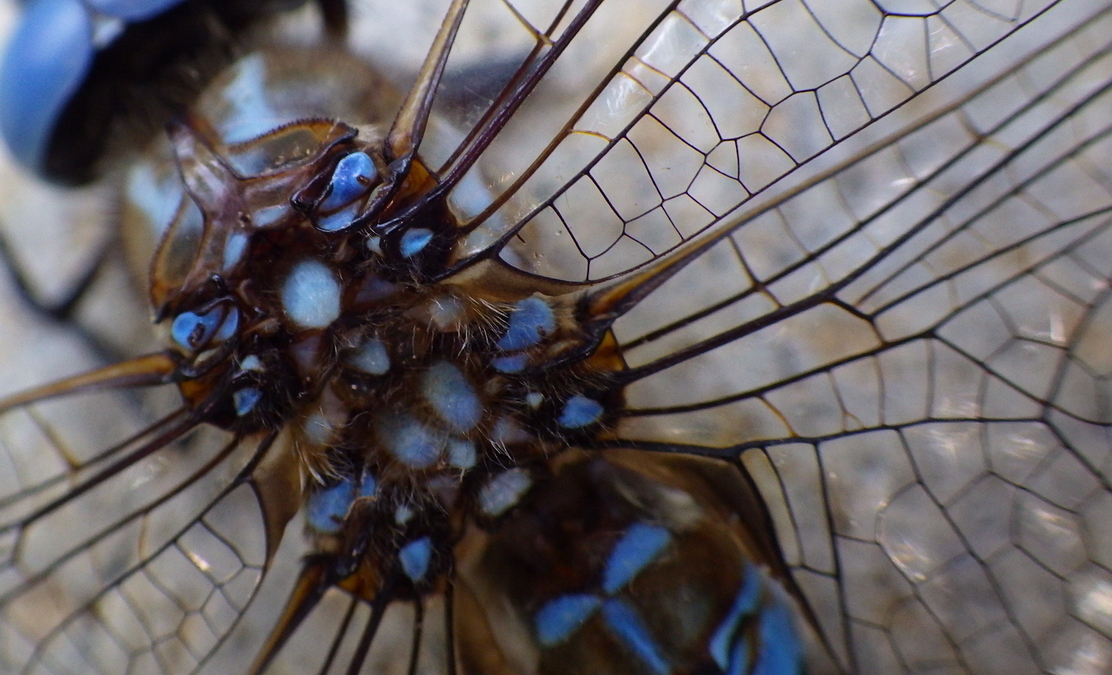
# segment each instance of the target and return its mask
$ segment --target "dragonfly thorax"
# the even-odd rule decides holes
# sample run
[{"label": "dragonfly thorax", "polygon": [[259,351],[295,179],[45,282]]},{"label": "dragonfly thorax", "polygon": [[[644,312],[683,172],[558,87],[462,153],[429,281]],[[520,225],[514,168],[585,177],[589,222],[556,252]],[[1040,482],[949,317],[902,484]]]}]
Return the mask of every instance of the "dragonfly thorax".
[{"label": "dragonfly thorax", "polygon": [[[580,294],[551,295],[531,286],[525,274],[507,285],[508,268],[495,261],[479,261],[452,274],[446,271],[460,227],[447,208],[435,206],[415,224],[380,233],[357,219],[386,181],[380,152],[343,123],[319,120],[294,124],[226,152],[194,124],[179,126],[170,134],[185,183],[186,201],[161,244],[152,273],[152,299],[172,347],[184,361],[178,385],[190,408],[203,420],[245,435],[288,429],[297,449],[298,474],[307,478],[308,523],[320,550],[336,553],[352,571],[386,549],[388,561],[420,559],[421,574],[406,572],[414,582],[425,577],[438,543],[426,536],[409,542],[422,549],[403,554],[407,530],[448,532],[448,514],[456,511],[483,521],[507,512],[533,483],[532,469],[579,439],[598,437],[622,401],[612,375],[622,364],[609,348],[598,349],[598,332],[583,325]],[[238,168],[253,154],[273,157],[250,175]]]}]

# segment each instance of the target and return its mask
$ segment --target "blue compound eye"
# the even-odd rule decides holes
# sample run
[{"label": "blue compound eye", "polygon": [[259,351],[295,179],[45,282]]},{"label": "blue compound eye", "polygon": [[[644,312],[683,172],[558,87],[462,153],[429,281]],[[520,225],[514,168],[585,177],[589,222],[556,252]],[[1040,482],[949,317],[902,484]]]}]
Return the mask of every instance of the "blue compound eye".
[{"label": "blue compound eye", "polygon": [[0,131],[12,153],[22,164],[37,171],[44,170],[46,154],[54,128],[66,105],[82,84],[91,66],[94,55],[92,20],[87,10],[76,0],[37,0],[29,4],[10,42],[0,69]]},{"label": "blue compound eye", "polygon": [[223,304],[202,313],[197,313],[190,311],[183,312],[175,317],[171,329],[171,337],[177,344],[190,351],[199,351],[213,343],[223,342],[233,336],[238,326],[239,313],[236,308]]},{"label": "blue compound eye", "polygon": [[[190,0],[31,0],[27,4],[0,64],[0,134],[19,163],[48,179],[65,184],[80,184],[96,178],[95,171],[107,149],[140,145],[162,129],[163,123],[184,106],[230,61],[235,35],[249,28],[253,19],[299,4],[301,0],[258,0],[249,3]],[[127,128],[126,137],[109,144],[114,128]]]}]

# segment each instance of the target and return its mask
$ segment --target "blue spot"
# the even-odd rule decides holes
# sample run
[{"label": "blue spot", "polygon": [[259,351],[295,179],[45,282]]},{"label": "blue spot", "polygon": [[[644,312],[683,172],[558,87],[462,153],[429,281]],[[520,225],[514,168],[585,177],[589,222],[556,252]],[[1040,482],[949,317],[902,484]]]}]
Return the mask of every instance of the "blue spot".
[{"label": "blue spot", "polygon": [[530,297],[517,302],[509,316],[509,324],[506,332],[496,344],[498,348],[504,351],[513,351],[530,347],[540,342],[542,336],[552,333],[556,327],[556,320],[552,308],[543,300],[536,297]]},{"label": "blue spot", "polygon": [[733,670],[727,667],[731,662],[731,655],[739,626],[744,618],[752,614],[757,610],[762,590],[762,580],[761,571],[747,563],[743,572],[743,582],[736,598],[727,615],[712,636],[708,647],[713,659],[724,671]]},{"label": "blue spot", "polygon": [[289,215],[290,211],[288,204],[281,204],[264,207],[252,213],[252,222],[255,227],[260,229],[269,227],[277,223],[282,219]]},{"label": "blue spot", "polygon": [[585,623],[601,604],[601,600],[594,595],[582,594],[572,594],[555,598],[543,606],[534,617],[535,632],[541,646],[550,647],[564,642],[581,626]]},{"label": "blue spot", "polygon": [[604,410],[602,405],[595,400],[579,395],[569,398],[557,420],[558,425],[565,428],[581,428],[596,422],[601,416]]},{"label": "blue spot", "polygon": [[415,513],[412,507],[408,503],[403,503],[396,507],[394,520],[397,525],[403,526],[411,520]]},{"label": "blue spot", "polygon": [[36,170],[41,170],[56,122],[64,109],[83,82],[92,62],[95,50],[92,43],[93,29],[88,12],[78,0],[41,0],[28,3],[19,25],[10,40],[0,70],[0,130],[12,153],[22,164]]},{"label": "blue spot", "polygon": [[423,395],[436,412],[453,431],[462,433],[473,429],[481,419],[483,414],[482,403],[476,394],[472,385],[459,368],[447,362],[442,361],[431,366],[423,375],[421,385]]},{"label": "blue spot", "polygon": [[327,197],[319,204],[319,209],[323,211],[332,211],[350,203],[365,194],[370,188],[370,183],[377,173],[371,158],[364,152],[352,152],[339,161],[329,183],[331,190]]},{"label": "blue spot", "polygon": [[535,409],[540,407],[544,400],[544,395],[539,392],[534,392],[526,393],[525,399],[526,403],[532,408]]},{"label": "blue spot", "polygon": [[404,546],[398,553],[399,560],[403,571],[412,582],[420,582],[427,573],[431,559],[432,549],[432,543],[429,537],[423,537]]},{"label": "blue spot", "polygon": [[426,247],[433,237],[432,231],[424,228],[414,228],[403,233],[400,240],[399,248],[401,255],[405,258],[409,258],[418,253]]},{"label": "blue spot", "polygon": [[251,354],[243,358],[240,364],[240,369],[246,371],[254,371],[259,372],[263,371],[263,366],[261,360],[257,355]]},{"label": "blue spot", "polygon": [[340,531],[344,519],[355,497],[355,483],[349,479],[345,479],[336,485],[316,491],[309,498],[306,508],[306,518],[309,525],[319,532],[327,534],[334,534]]},{"label": "blue spot", "polygon": [[759,624],[760,646],[751,675],[795,675],[803,672],[803,650],[790,611],[778,600],[762,608]]},{"label": "blue spot", "polygon": [[425,468],[437,462],[446,444],[447,437],[405,413],[381,418],[377,426],[377,431],[385,447],[400,461],[412,468]]},{"label": "blue spot", "polygon": [[470,469],[476,464],[476,448],[474,443],[470,440],[453,438],[448,441],[448,459],[450,464],[459,469]]},{"label": "blue spot", "polygon": [[321,262],[311,259],[306,259],[296,264],[285,281],[281,292],[282,304],[287,314],[294,323],[303,328],[322,328],[327,326],[340,315],[340,286],[332,272]]},{"label": "blue spot", "polygon": [[202,314],[198,314],[190,311],[184,312],[175,317],[171,327],[171,336],[176,343],[189,350],[196,351],[205,348],[212,341],[225,341],[233,335],[238,325],[238,311],[225,305],[219,305]]},{"label": "blue spot", "polygon": [[659,675],[665,675],[670,672],[671,668],[659,649],[647,628],[633,609],[620,600],[609,599],[602,606],[602,615],[612,632],[624,642],[651,670]]},{"label": "blue spot", "polygon": [[525,469],[515,468],[503,472],[493,477],[479,492],[479,504],[482,511],[491,516],[498,516],[516,504],[532,484],[532,478]]},{"label": "blue spot", "polygon": [[361,481],[360,487],[357,496],[360,498],[367,498],[372,497],[375,495],[377,488],[377,483],[373,475],[369,471],[364,470]]},{"label": "blue spot", "polygon": [[498,371],[504,373],[516,373],[522,371],[528,363],[528,357],[524,354],[516,354],[508,356],[498,357],[492,360],[492,366]]},{"label": "blue spot", "polygon": [[262,399],[262,394],[259,389],[252,387],[237,390],[233,394],[233,402],[237,416],[243,416],[250,412],[258,403]]},{"label": "blue spot", "polygon": [[377,339],[368,339],[360,349],[348,358],[348,363],[361,371],[374,375],[382,375],[389,371],[391,362],[385,343]]},{"label": "blue spot", "polygon": [[611,552],[604,571],[603,588],[607,594],[613,594],[625,586],[648,565],[653,562],[671,541],[671,535],[667,529],[660,526],[643,523],[634,523],[616,544]]}]

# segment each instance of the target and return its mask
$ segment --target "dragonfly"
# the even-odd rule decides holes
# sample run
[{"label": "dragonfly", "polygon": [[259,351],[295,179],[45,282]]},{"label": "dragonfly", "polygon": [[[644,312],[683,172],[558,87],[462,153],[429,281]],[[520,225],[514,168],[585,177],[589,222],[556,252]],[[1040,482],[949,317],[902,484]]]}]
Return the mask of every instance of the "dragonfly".
[{"label": "dragonfly", "polygon": [[[1110,360],[1112,19],[1107,2],[616,1],[472,2],[286,6],[234,35],[208,89],[186,107],[132,105],[150,148],[82,161],[92,139],[120,140],[110,119],[54,165],[30,134],[11,153],[32,170],[81,187],[51,188],[9,166],[0,197],[11,282],[3,297],[0,507],[0,671],[17,673],[1105,673],[1112,669],[1112,526]],[[129,23],[98,15],[92,41],[110,45]],[[13,25],[34,3],[4,7]]]}]

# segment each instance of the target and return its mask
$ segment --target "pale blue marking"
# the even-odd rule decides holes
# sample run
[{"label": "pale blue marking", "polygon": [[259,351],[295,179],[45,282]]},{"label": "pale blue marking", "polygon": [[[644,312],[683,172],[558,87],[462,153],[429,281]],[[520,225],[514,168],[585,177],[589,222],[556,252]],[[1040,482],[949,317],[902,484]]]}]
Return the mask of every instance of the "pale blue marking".
[{"label": "pale blue marking", "polygon": [[534,616],[534,626],[539,644],[544,647],[555,646],[565,641],[588,620],[601,604],[601,600],[597,596],[586,594],[572,594],[558,597],[545,604]]},{"label": "pale blue marking", "polygon": [[93,60],[93,28],[88,13],[78,0],[40,0],[27,4],[18,26],[8,43],[3,61],[0,65],[0,130],[12,153],[20,163],[35,170],[41,170],[56,122],[70,100],[82,84]]},{"label": "pale blue marking", "polygon": [[600,403],[594,400],[580,395],[569,398],[557,420],[559,426],[572,429],[585,427],[597,421],[602,415],[604,408]]},{"label": "pale blue marking", "polygon": [[239,314],[237,309],[233,307],[226,309],[226,313],[213,339],[218,343],[223,342],[231,338],[235,333],[238,327],[238,322]]},{"label": "pale blue marking", "polygon": [[186,349],[195,350],[203,348],[212,341],[225,341],[233,335],[238,325],[238,311],[222,306],[218,306],[201,315],[190,311],[184,312],[175,317],[171,327],[171,335],[174,341]]},{"label": "pale blue marking", "polygon": [[327,534],[337,534],[341,529],[343,521],[355,497],[355,483],[349,479],[345,479],[336,485],[316,491],[309,497],[306,508],[306,519],[309,525],[319,532]]},{"label": "pale blue marking", "polygon": [[366,498],[373,497],[377,490],[377,482],[373,475],[368,471],[364,469],[358,493],[358,498]]},{"label": "pale blue marking", "polygon": [[317,217],[317,228],[325,232],[334,232],[344,230],[350,226],[360,210],[360,205],[355,203],[341,209],[329,215]]},{"label": "pale blue marking", "polygon": [[318,445],[328,445],[333,439],[335,428],[333,421],[320,410],[308,416],[303,425],[303,430],[307,439]]},{"label": "pale blue marking", "polygon": [[329,186],[331,191],[318,207],[323,211],[332,211],[350,203],[368,192],[372,178],[376,175],[376,170],[371,159],[365,152],[353,152],[340,160],[337,165],[330,180]]},{"label": "pale blue marking", "polygon": [[556,327],[556,320],[552,308],[542,299],[535,297],[530,297],[516,303],[509,316],[509,324],[506,332],[496,344],[498,348],[504,351],[514,351],[527,348],[539,343],[544,335],[552,334]]},{"label": "pale blue marking", "polygon": [[723,671],[729,670],[728,666],[731,662],[731,657],[740,624],[744,618],[753,614],[758,608],[762,590],[762,573],[752,565],[746,564],[743,573],[742,585],[729,611],[711,638],[708,648],[712,657]]},{"label": "pale blue marking", "polygon": [[253,371],[260,372],[264,369],[262,363],[258,355],[250,354],[243,358],[240,364],[240,369],[246,371]]},{"label": "pale blue marking", "polygon": [[608,599],[602,604],[602,616],[613,633],[623,641],[651,670],[659,675],[666,675],[671,671],[671,667],[660,651],[648,629],[630,606],[620,600]]},{"label": "pale blue marking", "polygon": [[311,259],[306,259],[296,264],[285,281],[281,295],[283,307],[291,320],[301,328],[323,328],[332,323],[340,315],[340,286],[332,272],[321,262]]},{"label": "pale blue marking", "polygon": [[428,571],[432,553],[432,543],[430,537],[423,537],[404,546],[398,553],[399,560],[404,573],[412,582],[419,582],[424,578]]},{"label": "pale blue marking", "polygon": [[397,525],[403,526],[410,521],[415,514],[415,512],[409,504],[403,503],[396,507],[394,520]]},{"label": "pale blue marking", "polygon": [[472,468],[476,462],[476,446],[471,440],[454,438],[448,440],[448,459],[450,464],[456,468],[464,470]]},{"label": "pale blue marking", "polygon": [[760,649],[751,675],[797,675],[803,672],[803,650],[790,611],[778,600],[762,608],[759,621]]},{"label": "pale blue marking", "polygon": [[377,255],[382,255],[381,237],[377,236],[369,236],[366,241],[366,246],[369,251]]},{"label": "pale blue marking", "polygon": [[371,338],[367,340],[358,351],[352,354],[347,360],[350,365],[362,371],[372,375],[382,375],[390,371],[391,361],[385,343],[380,340]]},{"label": "pale blue marking", "polygon": [[498,371],[504,373],[516,373],[522,371],[528,363],[528,357],[524,354],[516,354],[514,355],[498,357],[492,360],[492,366]]},{"label": "pale blue marking", "polygon": [[401,255],[405,258],[409,258],[423,250],[433,238],[433,231],[423,228],[413,228],[403,233],[400,240],[399,247]]},{"label": "pale blue marking", "polygon": [[423,374],[421,382],[422,394],[440,417],[456,433],[464,433],[474,428],[482,418],[483,406],[472,385],[460,369],[450,363],[442,361],[433,365]]},{"label": "pale blue marking", "polygon": [[288,215],[290,211],[287,204],[283,203],[281,204],[264,207],[252,213],[252,223],[257,228],[266,228],[275,224]]},{"label": "pale blue marking", "polygon": [[633,523],[614,547],[605,566],[603,577],[603,590],[608,594],[614,594],[625,586],[647,566],[655,560],[671,541],[671,534],[665,527],[643,523]]},{"label": "pale blue marking", "polygon": [[223,270],[227,271],[233,267],[242,259],[248,243],[248,238],[246,234],[242,233],[234,233],[226,240],[225,245],[223,259]]},{"label": "pale blue marking", "polygon": [[532,479],[528,472],[519,468],[515,468],[503,472],[495,476],[479,491],[479,504],[482,511],[490,516],[498,516],[516,504],[532,484]]},{"label": "pale blue marking", "polygon": [[540,407],[544,400],[544,395],[539,392],[528,392],[525,397],[526,404],[531,408],[536,409]]},{"label": "pale blue marking", "polygon": [[446,444],[445,436],[409,415],[404,413],[383,418],[378,425],[378,431],[386,448],[401,462],[412,468],[425,468],[437,462]]},{"label": "pale blue marking", "polygon": [[237,416],[243,416],[250,412],[258,403],[262,399],[262,394],[260,390],[252,387],[236,390],[233,394],[233,402]]}]

